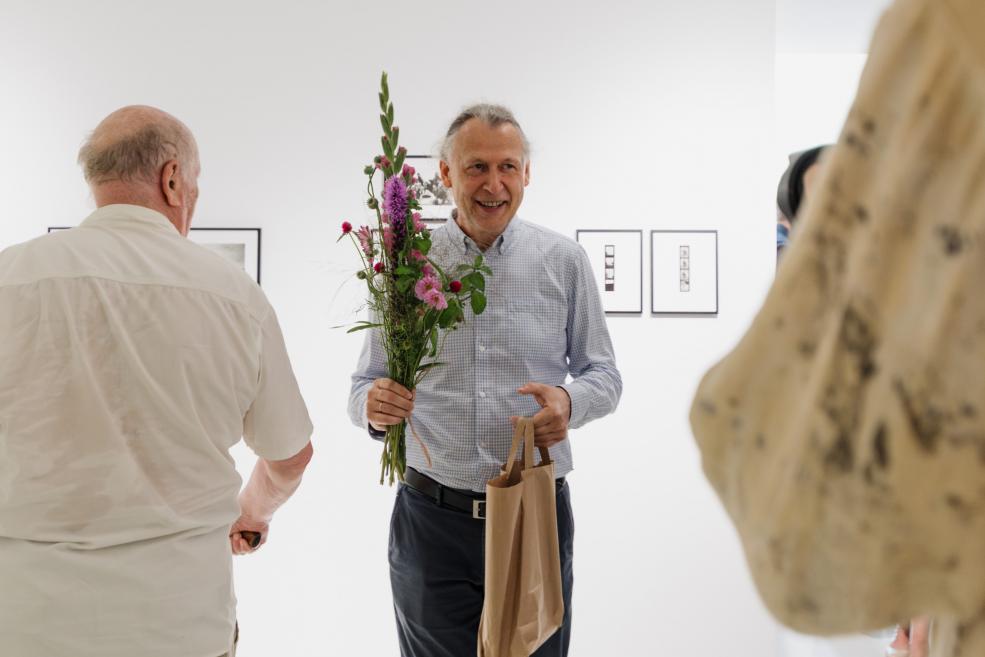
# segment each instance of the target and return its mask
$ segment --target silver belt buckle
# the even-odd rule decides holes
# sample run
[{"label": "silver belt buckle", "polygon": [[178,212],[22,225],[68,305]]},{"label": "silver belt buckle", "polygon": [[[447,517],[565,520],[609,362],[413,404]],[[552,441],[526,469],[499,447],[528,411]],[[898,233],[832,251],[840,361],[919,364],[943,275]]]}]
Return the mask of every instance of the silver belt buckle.
[{"label": "silver belt buckle", "polygon": [[473,499],[473,507],[472,518],[477,519],[484,520],[486,512],[486,500]]}]

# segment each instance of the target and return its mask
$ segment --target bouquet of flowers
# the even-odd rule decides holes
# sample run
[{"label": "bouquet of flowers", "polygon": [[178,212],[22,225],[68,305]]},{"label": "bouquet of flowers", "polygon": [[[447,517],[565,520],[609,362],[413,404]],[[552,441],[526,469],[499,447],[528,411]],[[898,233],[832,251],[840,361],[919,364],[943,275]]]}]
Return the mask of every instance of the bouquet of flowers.
[{"label": "bouquet of flowers", "polygon": [[[368,207],[376,213],[377,227],[362,226],[356,231],[349,222],[343,222],[340,240],[348,236],[356,247],[363,264],[356,277],[366,282],[371,320],[359,321],[349,332],[378,328],[386,356],[389,377],[412,392],[430,369],[440,365],[436,360],[441,349],[443,332],[454,329],[465,320],[465,306],[469,307],[476,316],[486,308],[485,275],[493,273],[484,263],[481,255],[448,271],[430,259],[431,233],[417,211],[421,207],[410,187],[417,172],[405,163],[406,149],[398,145],[399,129],[394,123],[394,105],[390,102],[387,75],[383,72],[379,96],[383,134],[381,141],[383,153],[363,169],[367,177]],[[388,476],[391,486],[396,478],[403,479],[406,466],[405,421],[387,428],[381,460],[381,485]],[[375,182],[382,175],[382,199],[377,198]],[[411,424],[411,428],[429,462],[431,457]]]}]

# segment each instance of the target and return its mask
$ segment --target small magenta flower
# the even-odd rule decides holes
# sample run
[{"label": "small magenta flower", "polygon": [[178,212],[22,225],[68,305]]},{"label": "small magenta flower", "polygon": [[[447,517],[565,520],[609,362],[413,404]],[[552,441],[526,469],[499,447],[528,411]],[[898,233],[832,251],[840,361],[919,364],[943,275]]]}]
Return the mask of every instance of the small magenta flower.
[{"label": "small magenta flower", "polygon": [[428,305],[438,310],[445,310],[448,306],[447,300],[439,290],[435,289],[428,292],[425,297],[424,302]]},{"label": "small magenta flower", "polygon": [[388,168],[392,165],[391,164],[390,160],[385,156],[381,156],[380,162],[379,164],[380,168]]},{"label": "small magenta flower", "polygon": [[357,232],[357,236],[360,246],[368,259],[372,260],[374,253],[373,234],[368,226],[361,226]]},{"label": "small magenta flower", "polygon": [[347,234],[351,232],[353,227],[351,223],[345,220],[342,224],[342,230],[343,234]]},{"label": "small magenta flower", "polygon": [[373,268],[376,273],[380,273],[384,270],[384,266],[382,262],[376,262],[373,266]]},{"label": "small magenta flower", "polygon": [[388,253],[393,254],[395,245],[394,233],[389,225],[384,225],[383,238],[384,247]]},{"label": "small magenta flower", "polygon": [[461,291],[462,287],[462,283],[456,280],[449,283],[449,287],[450,291],[456,294]]},{"label": "small magenta flower", "polygon": [[432,292],[438,292],[440,295],[440,280],[433,276],[426,276],[419,280],[415,286],[415,295],[418,299],[427,303],[428,295]]},{"label": "small magenta flower", "polygon": [[411,253],[411,257],[416,261],[421,262],[426,262],[427,258],[418,250],[414,249]]},{"label": "small magenta flower", "polygon": [[405,178],[411,178],[412,167],[406,164],[404,164],[401,172],[401,176]]},{"label": "small magenta flower", "polygon": [[426,263],[422,268],[422,273],[424,277],[435,277],[435,272],[431,265]]},{"label": "small magenta flower", "polygon": [[412,216],[415,232],[423,232],[427,228],[426,224],[422,221],[420,213],[415,212]]}]

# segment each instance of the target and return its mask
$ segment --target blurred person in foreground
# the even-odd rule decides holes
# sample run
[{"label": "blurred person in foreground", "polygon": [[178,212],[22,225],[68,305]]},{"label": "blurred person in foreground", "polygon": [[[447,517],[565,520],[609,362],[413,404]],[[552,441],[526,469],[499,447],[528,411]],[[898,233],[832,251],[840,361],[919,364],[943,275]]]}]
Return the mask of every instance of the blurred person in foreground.
[{"label": "blurred person in foreground", "polygon": [[[878,29],[856,101],[837,145],[826,157],[816,197],[808,206],[763,308],[738,346],[705,376],[690,414],[706,471],[737,527],[756,583],[767,606],[782,622],[803,633],[830,634],[872,630],[908,617],[933,616],[929,652],[932,657],[979,657],[985,653],[985,439],[985,299],[979,289],[985,275],[985,187],[981,183],[985,157],[985,5],[973,0],[898,0],[887,12]],[[923,646],[894,646],[916,657]]]},{"label": "blurred person in foreground", "polygon": [[[0,655],[16,657],[211,657],[234,654],[237,633],[230,553],[251,551],[241,532],[250,531],[266,536],[273,511],[293,493],[312,454],[310,420],[296,383],[276,317],[260,288],[232,264],[186,239],[198,195],[199,157],[193,135],[179,120],[155,108],[131,105],[102,120],[78,155],[98,209],[79,225],[0,252]],[[237,500],[241,481],[228,450],[243,437],[260,457],[250,481]]]}]

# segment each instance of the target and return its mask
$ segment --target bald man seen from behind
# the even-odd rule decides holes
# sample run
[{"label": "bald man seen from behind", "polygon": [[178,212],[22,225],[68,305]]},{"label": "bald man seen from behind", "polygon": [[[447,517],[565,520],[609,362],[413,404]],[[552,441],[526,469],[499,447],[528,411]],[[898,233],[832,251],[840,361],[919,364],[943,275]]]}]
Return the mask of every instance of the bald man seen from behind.
[{"label": "bald man seen from behind", "polygon": [[[0,655],[12,657],[232,657],[237,636],[231,555],[253,550],[240,532],[258,532],[265,541],[273,512],[293,494],[312,455],[310,420],[292,370],[276,316],[262,291],[242,270],[186,239],[198,195],[199,158],[194,137],[180,121],[158,109],[135,106],[116,111],[99,124],[78,155],[98,209],[77,227],[13,246],[0,253]],[[245,489],[228,450],[243,437],[259,458]]]}]

